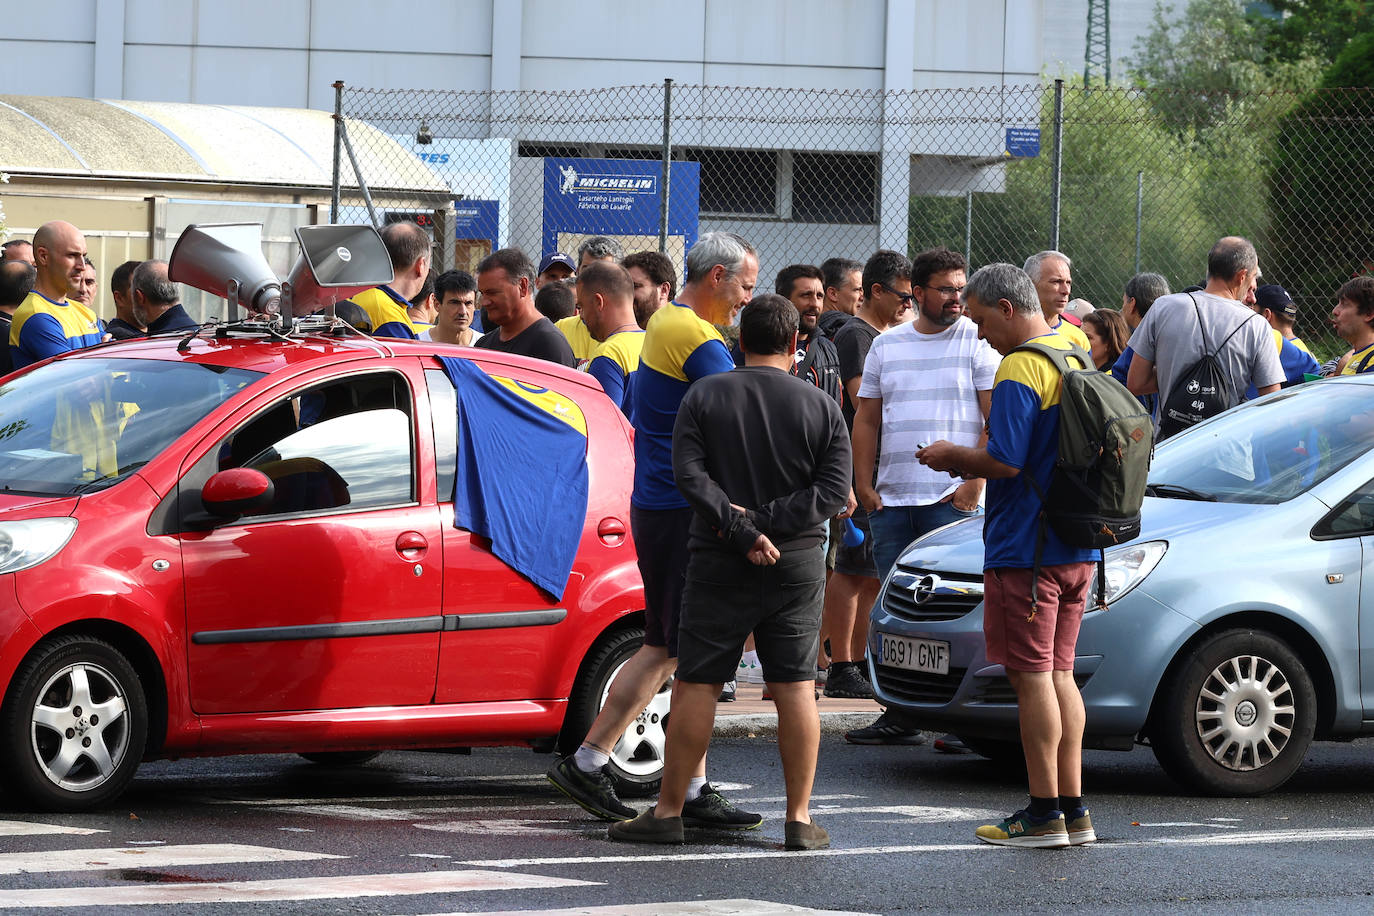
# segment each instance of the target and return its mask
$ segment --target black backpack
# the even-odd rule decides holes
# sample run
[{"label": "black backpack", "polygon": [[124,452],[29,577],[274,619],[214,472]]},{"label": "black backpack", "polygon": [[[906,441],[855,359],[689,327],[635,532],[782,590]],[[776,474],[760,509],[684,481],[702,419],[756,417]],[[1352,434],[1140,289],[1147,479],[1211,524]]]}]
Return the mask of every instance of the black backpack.
[{"label": "black backpack", "polygon": [[1190,292],[1189,297],[1194,305],[1204,349],[1203,356],[1180,375],[1173,385],[1167,399],[1160,404],[1159,440],[1163,440],[1206,419],[1216,415],[1235,405],[1229,378],[1217,356],[1230,340],[1247,322],[1243,320],[1217,348],[1213,349],[1209,345],[1199,306]]},{"label": "black backpack", "polygon": [[1035,340],[1014,348],[1040,354],[1052,361],[1062,378],[1059,411],[1058,456],[1047,494],[1029,472],[1021,476],[1040,498],[1039,526],[1032,577],[1032,617],[1035,611],[1036,585],[1043,549],[1050,529],[1068,546],[1099,550],[1097,599],[1099,606],[1105,606],[1104,549],[1140,535],[1142,506],[1153,447],[1153,420],[1135,397],[1108,373],[1094,369],[1090,354],[1076,346],[1066,351]]}]

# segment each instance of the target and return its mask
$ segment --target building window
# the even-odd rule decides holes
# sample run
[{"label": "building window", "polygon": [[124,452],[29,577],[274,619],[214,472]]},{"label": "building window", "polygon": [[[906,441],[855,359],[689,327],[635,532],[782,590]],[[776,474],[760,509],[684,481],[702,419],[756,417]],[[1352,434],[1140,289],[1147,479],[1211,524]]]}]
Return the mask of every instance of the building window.
[{"label": "building window", "polygon": [[700,162],[700,210],[703,215],[720,214],[732,215],[777,216],[777,153],[773,151],[742,150],[692,149],[684,152],[683,159]]},{"label": "building window", "polygon": [[838,153],[810,153],[798,152],[793,155],[792,219],[804,222],[864,224],[877,222],[878,184],[878,157],[870,154]]},{"label": "building window", "polygon": [[522,142],[518,144],[517,155],[523,158],[580,158],[586,155],[582,147],[573,145],[557,145]]}]

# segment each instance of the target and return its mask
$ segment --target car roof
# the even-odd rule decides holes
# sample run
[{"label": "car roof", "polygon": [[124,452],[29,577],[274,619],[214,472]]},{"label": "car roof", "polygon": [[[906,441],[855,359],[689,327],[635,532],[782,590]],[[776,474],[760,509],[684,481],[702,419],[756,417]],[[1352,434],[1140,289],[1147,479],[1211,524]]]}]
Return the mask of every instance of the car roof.
[{"label": "car roof", "polygon": [[457,346],[434,342],[360,336],[340,337],[309,335],[274,337],[263,335],[217,337],[210,331],[190,339],[184,334],[106,342],[64,355],[63,359],[104,358],[111,357],[192,363],[242,369],[271,374],[286,369],[297,371],[316,366],[374,358],[441,356],[472,359],[482,364],[486,372],[499,371],[504,368],[531,370],[601,391],[599,383],[590,375],[549,361],[491,350]]}]

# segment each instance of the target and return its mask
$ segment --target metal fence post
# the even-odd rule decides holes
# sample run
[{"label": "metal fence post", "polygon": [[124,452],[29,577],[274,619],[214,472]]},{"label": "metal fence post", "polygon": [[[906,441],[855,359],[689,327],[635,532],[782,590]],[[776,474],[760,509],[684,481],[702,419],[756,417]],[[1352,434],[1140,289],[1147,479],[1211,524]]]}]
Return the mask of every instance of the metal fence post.
[{"label": "metal fence post", "polygon": [[340,80],[332,84],[335,91],[334,131],[333,144],[332,185],[330,215],[329,224],[338,224],[339,214],[341,194],[341,134],[343,121],[342,116],[342,97],[344,82]]},{"label": "metal fence post", "polygon": [[662,153],[663,169],[660,219],[659,252],[666,254],[669,229],[669,214],[671,179],[671,124],[672,78],[664,78],[663,128]]},{"label": "metal fence post", "polygon": [[1064,81],[1056,78],[1054,92],[1053,155],[1051,199],[1051,219],[1049,249],[1057,251],[1059,247],[1059,231],[1061,200],[1063,111],[1063,95]]},{"label": "metal fence post", "polygon": [[1137,275],[1141,269],[1141,250],[1143,203],[1143,170],[1137,172],[1136,216],[1135,237],[1135,252],[1134,271]]},{"label": "metal fence post", "polygon": [[970,265],[972,262],[971,246],[972,242],[972,225],[973,191],[969,189],[966,193],[966,215],[965,250],[966,260]]}]

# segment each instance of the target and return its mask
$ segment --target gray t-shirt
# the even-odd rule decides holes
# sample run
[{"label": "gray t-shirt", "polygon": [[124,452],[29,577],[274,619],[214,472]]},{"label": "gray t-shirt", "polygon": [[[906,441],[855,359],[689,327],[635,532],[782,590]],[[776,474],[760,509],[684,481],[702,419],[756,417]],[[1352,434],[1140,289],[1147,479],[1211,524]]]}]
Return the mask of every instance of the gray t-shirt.
[{"label": "gray t-shirt", "polygon": [[1129,344],[1135,354],[1155,364],[1161,405],[1167,400],[1174,383],[1204,355],[1204,337],[1211,350],[1221,347],[1217,357],[1228,379],[1230,403],[1239,404],[1251,383],[1257,388],[1283,383],[1285,378],[1271,328],[1263,318],[1239,302],[1203,292],[1171,294],[1156,300],[1130,338]]}]

